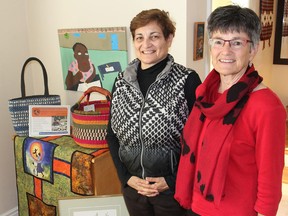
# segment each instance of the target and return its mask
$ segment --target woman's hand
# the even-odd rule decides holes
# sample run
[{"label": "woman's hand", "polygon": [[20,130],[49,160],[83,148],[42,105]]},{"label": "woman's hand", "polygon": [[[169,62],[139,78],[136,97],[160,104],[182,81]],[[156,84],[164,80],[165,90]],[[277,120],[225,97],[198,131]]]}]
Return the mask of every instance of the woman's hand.
[{"label": "woman's hand", "polygon": [[169,187],[166,182],[164,177],[147,177],[146,179],[152,187],[153,186],[156,190],[157,188],[157,190],[159,193],[169,189]]},{"label": "woman's hand", "polygon": [[150,197],[159,195],[159,193],[164,191],[168,189],[169,188],[164,178],[165,177],[148,177],[147,176],[146,181],[142,181],[137,184],[140,186],[140,190],[138,190],[138,194],[139,193],[145,196],[149,196]]},{"label": "woman's hand", "polygon": [[135,176],[133,176],[128,180],[127,184],[131,187],[138,191],[138,193],[144,195],[144,196],[148,196],[150,197],[158,195],[159,193],[153,186],[149,184],[149,181],[145,180]]},{"label": "woman's hand", "polygon": [[152,197],[155,196],[159,195],[159,193],[169,188],[164,178],[165,177],[156,177],[158,178],[147,177],[145,180],[137,177],[136,176],[132,176],[128,181],[127,184],[131,187],[138,191],[138,193],[144,196]]},{"label": "woman's hand", "polygon": [[74,85],[78,84],[83,77],[83,75],[79,70],[73,77],[73,85]]}]

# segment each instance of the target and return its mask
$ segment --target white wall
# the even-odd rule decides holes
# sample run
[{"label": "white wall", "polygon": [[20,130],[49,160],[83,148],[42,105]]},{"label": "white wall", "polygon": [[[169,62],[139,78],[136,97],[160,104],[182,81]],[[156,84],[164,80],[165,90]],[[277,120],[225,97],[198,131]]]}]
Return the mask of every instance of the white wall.
[{"label": "white wall", "polygon": [[[61,63],[57,30],[63,28],[92,27],[103,27],[126,26],[127,28],[129,55],[129,61],[135,57],[132,47],[129,29],[129,25],[132,18],[139,12],[144,9],[153,8],[158,8],[163,9],[169,12],[172,18],[176,23],[176,35],[172,46],[170,52],[174,57],[176,62],[186,65],[186,50],[188,49],[185,42],[187,33],[186,24],[186,1],[178,1],[177,3],[173,0],[132,0],[124,0],[120,1],[114,0],[99,1],[91,0],[81,1],[75,0],[69,1],[38,1],[28,0],[29,36],[31,55],[35,55],[42,59],[46,66],[49,73],[49,85],[51,90],[54,93],[60,94],[64,102],[68,104],[75,104],[75,99],[80,97],[79,93],[64,90],[63,82],[61,74]],[[33,90],[38,91],[42,83],[38,83]],[[35,76],[35,84],[39,78]],[[192,8],[193,12],[200,9]],[[127,4],[127,8],[122,6]]]},{"label": "white wall", "polygon": [[187,28],[186,45],[186,55],[187,61],[186,66],[192,68],[197,71],[197,72],[202,80],[205,78],[209,71],[209,58],[205,58],[205,57],[209,55],[207,39],[207,32],[204,32],[204,40],[206,41],[204,45],[204,50],[203,54],[204,58],[199,60],[195,61],[193,59],[193,50],[194,28],[194,23],[197,22],[205,22],[205,28],[207,25],[207,21],[206,23],[207,18],[210,13],[211,9],[211,3],[210,1],[188,0],[187,1],[187,23],[186,30]]},{"label": "white wall", "polygon": [[12,140],[13,130],[8,109],[8,99],[20,96],[20,89],[19,87],[20,83],[19,76],[20,78],[21,65],[29,52],[28,47],[25,5],[26,1],[24,0],[18,1],[13,0],[9,1],[1,2],[0,12],[1,42],[0,74],[1,72],[0,87],[1,96],[0,99],[0,118],[1,122],[0,127],[0,137],[1,139],[0,144],[1,148],[0,153],[0,168],[1,172],[0,177],[0,215],[5,212],[17,206],[17,204],[14,157],[13,144]]}]

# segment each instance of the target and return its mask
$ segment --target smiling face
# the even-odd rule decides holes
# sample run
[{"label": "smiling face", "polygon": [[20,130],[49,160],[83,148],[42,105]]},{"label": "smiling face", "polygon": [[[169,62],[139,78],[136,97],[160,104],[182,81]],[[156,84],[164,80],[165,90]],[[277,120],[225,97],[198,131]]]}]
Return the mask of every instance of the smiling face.
[{"label": "smiling face", "polygon": [[[242,48],[236,49],[231,49],[229,42],[225,42],[223,47],[215,47],[211,46],[210,48],[212,60],[212,63],[216,71],[222,76],[231,76],[231,79],[236,76],[242,76],[245,72],[249,64],[252,60],[256,54],[258,49],[258,45],[254,45],[253,47],[251,43],[245,43]],[[229,40],[238,39],[246,41],[250,39],[246,33],[242,32],[238,33],[239,32],[230,32],[222,33],[216,30],[211,36],[212,39],[218,39]]]},{"label": "smiling face", "polygon": [[165,40],[162,30],[156,22],[151,22],[146,25],[135,30],[135,37],[133,42],[134,44],[135,52],[137,57],[141,62],[141,68],[144,69],[148,68],[156,64],[167,57],[168,51],[171,45],[173,39],[173,35],[172,34]]}]

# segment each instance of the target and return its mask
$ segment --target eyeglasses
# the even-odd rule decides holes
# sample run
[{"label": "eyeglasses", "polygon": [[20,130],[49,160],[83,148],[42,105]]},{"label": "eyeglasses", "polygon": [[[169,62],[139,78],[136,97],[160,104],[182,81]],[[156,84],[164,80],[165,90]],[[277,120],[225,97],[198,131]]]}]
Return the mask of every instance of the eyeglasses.
[{"label": "eyeglasses", "polygon": [[227,40],[215,38],[213,39],[214,38],[210,39],[209,38],[209,42],[212,48],[220,49],[220,48],[224,47],[225,43],[228,42],[232,50],[238,50],[246,46],[248,42],[249,43],[254,43],[250,40],[242,39],[237,39]]}]

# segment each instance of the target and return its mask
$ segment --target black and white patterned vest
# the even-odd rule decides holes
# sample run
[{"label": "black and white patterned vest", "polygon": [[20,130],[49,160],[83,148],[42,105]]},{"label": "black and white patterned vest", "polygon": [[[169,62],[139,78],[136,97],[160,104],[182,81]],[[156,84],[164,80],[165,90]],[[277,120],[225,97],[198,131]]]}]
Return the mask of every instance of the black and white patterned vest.
[{"label": "black and white patterned vest", "polygon": [[173,57],[169,55],[169,59],[167,65],[164,69],[158,76],[155,82],[151,84],[144,99],[139,87],[136,70],[140,61],[134,60],[123,73],[120,73],[115,83],[115,87],[112,98],[111,115],[111,126],[119,141],[120,146],[119,151],[120,158],[132,175],[135,175],[143,178],[147,176],[163,176],[170,175],[176,172],[181,149],[180,140],[180,136],[189,112],[185,97],[184,90],[185,82],[188,75],[191,71],[185,67],[174,62]]}]

